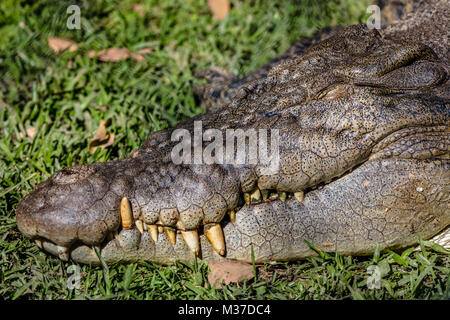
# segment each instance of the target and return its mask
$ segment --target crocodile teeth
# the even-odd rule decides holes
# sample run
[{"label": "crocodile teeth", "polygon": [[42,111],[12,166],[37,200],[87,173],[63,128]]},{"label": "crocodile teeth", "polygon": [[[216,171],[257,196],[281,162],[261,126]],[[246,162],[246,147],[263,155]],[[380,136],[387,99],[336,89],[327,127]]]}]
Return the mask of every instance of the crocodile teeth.
[{"label": "crocodile teeth", "polygon": [[40,249],[44,248],[43,247],[43,244],[41,240],[37,239],[36,238],[35,242]]},{"label": "crocodile teeth", "polygon": [[157,228],[158,233],[163,233],[164,232],[164,228],[163,227],[158,225]]},{"label": "crocodile teeth", "polygon": [[140,220],[136,220],[135,224],[137,228],[140,232],[142,235],[144,232],[144,226],[142,221]]},{"label": "crocodile teeth", "polygon": [[198,255],[200,249],[198,232],[195,230],[191,231],[181,231],[181,233],[185,242],[187,246],[194,254]]},{"label": "crocodile teeth", "polygon": [[302,191],[294,193],[294,196],[296,200],[302,203],[304,199],[304,193],[305,192]]},{"label": "crocodile teeth", "polygon": [[279,197],[278,193],[271,193],[269,199],[270,200],[272,201],[278,199],[278,195]]},{"label": "crocodile teeth", "polygon": [[244,193],[244,200],[247,205],[251,203],[251,201],[250,194],[248,193]]},{"label": "crocodile teeth", "polygon": [[261,193],[259,189],[256,189],[250,196],[250,202],[259,202],[261,198]]},{"label": "crocodile teeth", "polygon": [[234,209],[230,210],[229,209],[228,214],[230,218],[230,221],[234,224],[236,220],[236,214]]},{"label": "crocodile teeth", "polygon": [[213,248],[218,254],[223,256],[225,253],[225,244],[223,232],[221,227],[220,224],[212,224],[205,226],[205,228],[204,233],[210,242]]},{"label": "crocodile teeth", "polygon": [[128,229],[132,228],[134,220],[133,217],[130,203],[127,197],[123,197],[120,204],[120,212],[122,224],[122,228],[124,229]]},{"label": "crocodile teeth", "polygon": [[265,189],[263,190],[261,190],[263,200],[265,201],[268,200],[269,196],[269,190]]},{"label": "crocodile teeth", "polygon": [[279,196],[279,199],[283,202],[285,202],[287,197],[287,193],[285,192],[281,192]]},{"label": "crocodile teeth", "polygon": [[67,247],[61,246],[57,246],[57,252],[60,259],[64,261],[68,261],[69,259],[69,249]]},{"label": "crocodile teeth", "polygon": [[170,243],[174,245],[176,244],[176,234],[175,229],[174,229],[170,227],[164,227],[165,231],[166,231],[166,235]]},{"label": "crocodile teeth", "polygon": [[151,237],[155,243],[158,241],[158,226],[156,225],[150,225],[146,224],[148,231]]}]

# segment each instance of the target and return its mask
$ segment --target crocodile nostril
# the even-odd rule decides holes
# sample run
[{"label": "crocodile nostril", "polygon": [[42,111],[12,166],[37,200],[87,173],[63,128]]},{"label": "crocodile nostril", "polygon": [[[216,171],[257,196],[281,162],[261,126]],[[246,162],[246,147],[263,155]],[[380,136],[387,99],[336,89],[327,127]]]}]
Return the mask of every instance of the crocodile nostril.
[{"label": "crocodile nostril", "polygon": [[58,184],[66,184],[75,182],[77,177],[76,178],[76,174],[79,172],[73,168],[68,168],[55,173],[55,175],[53,177],[53,182],[57,183]]},{"label": "crocodile nostril", "polygon": [[29,212],[36,212],[38,211],[45,206],[45,198],[42,194],[35,192],[36,193],[31,193],[27,195],[21,203],[20,202],[21,207],[25,207],[28,211]]},{"label": "crocodile nostril", "polygon": [[52,178],[52,182],[58,184],[71,184],[84,179],[93,173],[95,170],[94,168],[87,166],[77,166],[75,167],[71,167],[61,170],[54,174]]}]

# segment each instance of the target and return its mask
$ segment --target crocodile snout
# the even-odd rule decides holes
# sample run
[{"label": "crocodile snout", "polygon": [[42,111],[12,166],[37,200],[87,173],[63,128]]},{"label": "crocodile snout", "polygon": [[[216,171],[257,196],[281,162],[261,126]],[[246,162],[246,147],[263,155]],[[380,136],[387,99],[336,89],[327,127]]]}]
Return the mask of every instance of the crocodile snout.
[{"label": "crocodile snout", "polygon": [[87,166],[75,166],[57,172],[46,181],[40,184],[29,194],[22,199],[17,208],[17,224],[20,231],[31,238],[36,240],[38,244],[49,243],[56,245],[61,258],[65,257],[67,261],[68,248],[78,240],[91,245],[102,243],[107,234],[119,227],[120,219],[117,208],[121,197],[111,190],[111,180],[106,177],[105,172],[109,172],[110,176],[115,176],[113,166],[107,165],[107,169],[97,164]]},{"label": "crocodile snout", "polygon": [[[223,175],[221,183],[212,184],[208,182],[215,166],[210,166],[210,171],[198,170],[190,176],[185,172],[184,184],[175,180],[174,171],[171,164],[157,168],[146,153],[139,156],[122,160],[67,168],[56,173],[21,200],[17,209],[17,222],[19,230],[25,235],[35,240],[40,247],[66,261],[73,250],[80,246],[104,248],[109,242],[120,248],[133,247],[141,241],[139,235],[145,233],[151,236],[154,243],[158,242],[159,234],[164,232],[168,241],[172,244],[176,244],[177,233],[180,233],[187,247],[197,255],[200,250],[199,229],[207,237],[215,251],[222,256],[226,253],[225,243],[220,223],[228,211],[233,213],[238,201],[238,182],[235,176],[224,171],[215,171],[215,179],[219,173]],[[203,182],[203,189],[193,182]]]}]

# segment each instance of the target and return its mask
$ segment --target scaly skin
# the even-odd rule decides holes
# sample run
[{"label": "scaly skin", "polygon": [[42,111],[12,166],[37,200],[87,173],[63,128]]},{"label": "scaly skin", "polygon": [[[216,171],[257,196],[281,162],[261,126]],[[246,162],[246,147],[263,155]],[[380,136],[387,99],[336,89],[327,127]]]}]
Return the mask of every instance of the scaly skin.
[{"label": "scaly skin", "polygon": [[[448,31],[447,24],[441,22],[450,20],[450,13],[448,1],[444,0],[379,0],[374,2],[381,8],[381,32],[382,37],[402,42],[420,43],[425,44],[433,49],[441,59],[448,63],[450,57],[448,51]],[[298,55],[303,55],[306,51],[319,42],[329,38],[342,30],[342,27],[327,27],[318,31],[312,36],[295,43],[281,55],[273,59],[257,70],[242,78],[237,78],[229,72],[216,67],[206,70],[197,71],[196,75],[205,78],[207,84],[193,88],[196,94],[209,111],[229,104],[240,88],[248,84],[252,81],[266,77],[269,71],[280,62],[287,61]]]},{"label": "scaly skin", "polygon": [[[191,261],[195,256],[182,237],[183,232],[198,230],[200,234],[200,258],[212,260],[224,257],[250,262],[252,246],[256,262],[300,259],[315,254],[304,241],[314,242],[321,249],[342,254],[362,255],[371,254],[378,243],[382,248],[399,249],[414,244],[419,235],[427,239],[444,230],[450,223],[449,197],[450,191],[448,63],[428,46],[415,42],[404,43],[358,24],[344,30],[310,48],[302,55],[280,61],[265,76],[242,86],[230,104],[149,136],[146,144],[127,159],[65,169],[55,174],[22,199],[17,208],[17,224],[22,233],[41,242],[44,249],[65,259],[70,258],[81,263],[100,263],[92,247],[97,247],[107,263],[145,260],[166,264],[179,260]],[[171,154],[178,142],[170,138],[176,129],[184,129],[193,136],[196,121],[202,121],[203,132],[215,128],[225,136],[226,129],[279,129],[279,172],[268,174],[263,172],[261,164],[174,164]],[[159,234],[156,244],[149,231],[138,229],[141,220],[149,229],[155,225],[182,232],[175,235],[177,243],[169,242],[170,232]],[[225,251],[218,254],[217,244],[204,236],[218,224],[224,229]],[[127,229],[118,210],[124,196],[130,201],[134,225]],[[277,192],[280,197],[245,204],[242,199],[258,190]],[[237,211],[234,224],[225,214],[231,210]],[[283,191],[288,193],[287,200],[282,201]],[[204,152],[208,145],[205,141],[201,147]]]}]

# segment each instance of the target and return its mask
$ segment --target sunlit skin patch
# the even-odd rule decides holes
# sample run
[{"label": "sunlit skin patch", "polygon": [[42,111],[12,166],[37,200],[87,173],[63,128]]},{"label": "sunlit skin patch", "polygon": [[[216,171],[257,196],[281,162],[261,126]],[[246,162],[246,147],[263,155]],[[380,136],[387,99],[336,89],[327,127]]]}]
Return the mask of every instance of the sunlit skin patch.
[{"label": "sunlit skin patch", "polygon": [[[86,263],[99,263],[92,246],[98,247],[104,259],[109,262],[147,260],[163,263],[192,259],[196,256],[206,259],[230,258],[250,261],[252,248],[256,261],[295,260],[314,254],[304,243],[304,239],[323,245],[324,250],[348,254],[369,254],[377,243],[392,249],[413,244],[419,234],[428,239],[450,224],[448,205],[449,189],[449,99],[441,95],[447,76],[446,67],[428,47],[414,44],[399,45],[382,39],[378,32],[358,24],[310,49],[305,55],[280,63],[270,71],[268,77],[246,84],[228,106],[181,123],[170,129],[152,134],[144,146],[127,159],[65,169],[55,174],[23,199],[17,207],[17,223],[20,231],[63,260],[72,259]],[[204,129],[226,130],[231,129],[279,129],[280,169],[274,174],[264,174],[260,164],[174,164],[170,154],[177,142],[170,141],[171,131],[182,128],[193,134],[196,121],[201,121]],[[203,141],[202,150],[209,144]]]}]

